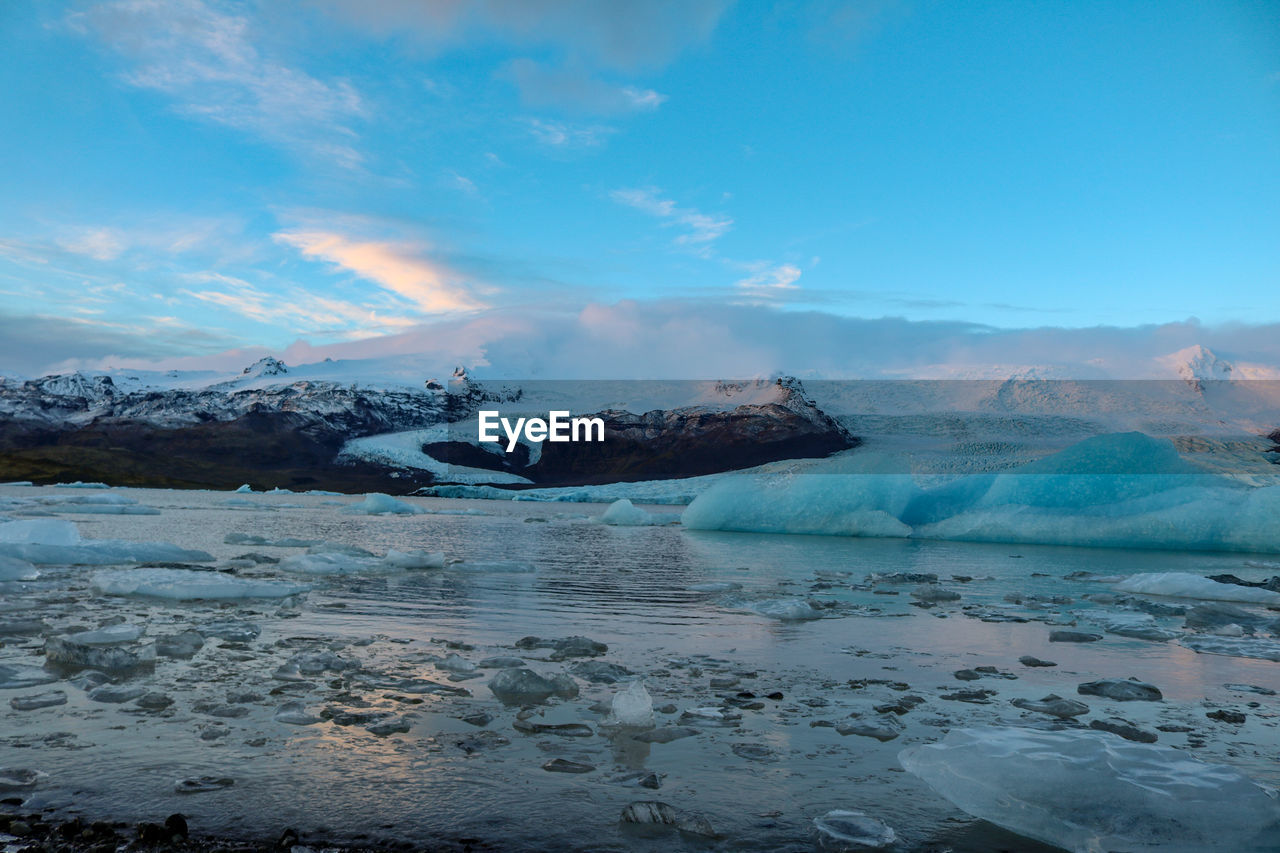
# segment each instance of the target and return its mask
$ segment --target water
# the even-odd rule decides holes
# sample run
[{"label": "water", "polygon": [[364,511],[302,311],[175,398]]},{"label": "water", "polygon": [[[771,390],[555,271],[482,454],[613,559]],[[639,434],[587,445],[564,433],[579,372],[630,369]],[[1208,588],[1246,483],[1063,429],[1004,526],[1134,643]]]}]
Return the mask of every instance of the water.
[{"label": "water", "polygon": [[[535,574],[432,571],[324,579],[298,603],[184,604],[95,596],[87,584],[94,569],[47,567],[37,582],[0,584],[0,619],[41,617],[59,632],[121,616],[155,636],[221,618],[249,618],[263,631],[246,649],[210,640],[192,662],[161,659],[154,673],[133,680],[176,700],[166,712],[95,703],[68,682],[0,693],[0,765],[46,771],[29,804],[94,818],[153,820],[181,810],[196,832],[270,838],[291,825],[313,840],[401,841],[461,847],[467,839],[528,850],[813,849],[812,819],[832,809],[862,810],[896,828],[904,849],[1036,849],[1031,843],[963,815],[896,764],[896,753],[908,744],[938,740],[951,726],[1048,720],[1009,706],[1009,700],[1056,694],[1086,700],[1096,717],[1121,715],[1146,728],[1169,722],[1191,725],[1203,743],[1191,750],[1201,758],[1237,766],[1263,783],[1279,785],[1276,697],[1230,692],[1226,682],[1280,687],[1280,663],[1194,653],[1181,645],[1112,636],[1091,644],[1049,643],[1049,623],[982,622],[976,615],[1004,614],[1093,629],[1083,619],[1100,606],[1081,597],[1111,590],[1105,583],[1065,579],[1072,571],[1111,575],[1162,570],[1263,577],[1247,556],[694,532],[671,526],[620,528],[593,522],[603,507],[414,498],[431,512],[473,510],[486,515],[350,516],[338,511],[349,499],[296,495],[249,496],[254,508],[221,506],[225,493],[116,489],[162,511],[155,516],[59,515],[77,522],[84,537],[158,540],[209,551],[219,563],[252,551],[282,558],[299,550],[223,543],[228,532],[342,542],[382,553],[386,548],[443,550],[451,558],[532,562]],[[495,669],[455,683],[431,662],[454,651],[472,662],[494,655],[520,656],[539,672],[565,671],[574,661],[546,662],[547,651],[514,647],[528,634],[550,639],[581,634],[610,646],[603,659],[642,674],[656,708],[673,703],[677,714],[657,713],[659,725],[675,724],[681,712],[750,691],[765,707],[742,712],[741,724],[664,744],[647,744],[600,726],[606,714],[590,708],[619,688],[579,680],[580,697],[537,707],[532,722],[588,724],[595,733],[587,739],[522,733],[513,727],[518,709],[503,707],[484,686]],[[655,799],[705,815],[720,838],[632,833],[617,820],[624,805]],[[297,698],[311,710],[386,711],[406,718],[410,731],[379,738],[358,725],[290,726],[271,720],[276,707]],[[839,734],[827,725],[910,692],[927,700],[905,716],[902,736],[889,742]],[[358,672],[310,678],[313,688],[276,696],[275,669],[297,651],[330,649],[359,662]],[[913,584],[864,587],[869,573],[932,572],[963,598],[925,610],[910,605]],[[1131,676],[1156,684],[1166,695],[1163,703],[1122,703],[1076,695],[1075,685],[1098,678]],[[764,600],[810,599],[835,603],[821,620],[783,623],[750,610]],[[227,691],[257,691],[245,717],[217,719],[192,709],[201,699],[225,703]],[[407,695],[374,682],[426,678],[468,689],[472,696]],[[39,665],[43,639],[14,637],[0,651],[0,664]],[[206,775],[234,777],[233,788],[200,794],[175,794],[176,779]],[[67,691],[65,706],[18,712],[6,700],[51,689]],[[1019,677],[957,682],[952,671],[984,664]],[[975,705],[940,698],[958,687],[996,690],[991,704]],[[1241,727],[1211,722],[1203,715],[1219,705],[1249,712]],[[547,773],[541,765],[556,757],[595,765],[594,773]],[[510,742],[468,754],[457,742],[491,731]],[[1006,602],[1008,594],[1069,597],[1039,610]],[[1017,662],[1022,654],[1057,661],[1055,668],[1028,669]],[[458,719],[478,710],[494,715],[484,730]],[[659,773],[661,789],[638,787],[626,777]],[[1193,747],[1195,736],[1160,733],[1161,744]],[[53,491],[5,488],[0,498],[19,499]],[[220,722],[228,735],[201,741],[201,728]],[[741,585],[718,593],[692,589],[712,581]],[[738,678],[734,687],[712,689],[711,678]],[[31,507],[3,510],[16,519]]]}]

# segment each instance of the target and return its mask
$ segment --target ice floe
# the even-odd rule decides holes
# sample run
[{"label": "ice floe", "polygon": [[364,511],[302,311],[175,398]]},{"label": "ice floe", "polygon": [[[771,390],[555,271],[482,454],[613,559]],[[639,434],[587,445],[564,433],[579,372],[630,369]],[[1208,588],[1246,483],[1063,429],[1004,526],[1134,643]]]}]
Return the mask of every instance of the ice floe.
[{"label": "ice floe", "polygon": [[1259,588],[1220,583],[1198,575],[1180,572],[1164,572],[1133,575],[1115,584],[1115,588],[1123,592],[1182,598],[1262,604],[1280,604],[1280,594]]},{"label": "ice floe", "polygon": [[962,810],[1017,833],[1079,853],[1113,850],[1185,853],[1226,850],[1235,853],[1275,851],[1280,843],[1280,797],[1233,768],[1200,762],[1185,752],[1170,747],[1133,743],[1109,733],[1086,731],[1053,732],[1021,728],[987,727],[952,730],[941,742],[910,747],[899,753],[900,764]]},{"label": "ice floe", "polygon": [[56,519],[29,519],[0,523],[0,556],[6,556],[40,565],[110,565],[145,562],[199,562],[212,560],[211,555],[202,551],[182,548],[169,543],[82,539],[74,523]]},{"label": "ice floe", "polygon": [[362,515],[409,515],[420,514],[424,511],[420,508],[382,493],[369,493],[362,502],[346,506],[342,511],[349,514]]},{"label": "ice floe", "polygon": [[199,600],[232,600],[256,598],[283,598],[310,590],[308,586],[278,581],[241,578],[220,573],[182,569],[142,568],[140,569],[108,570],[95,572],[91,581],[93,587],[99,592],[110,595],[151,597],[178,601]]}]

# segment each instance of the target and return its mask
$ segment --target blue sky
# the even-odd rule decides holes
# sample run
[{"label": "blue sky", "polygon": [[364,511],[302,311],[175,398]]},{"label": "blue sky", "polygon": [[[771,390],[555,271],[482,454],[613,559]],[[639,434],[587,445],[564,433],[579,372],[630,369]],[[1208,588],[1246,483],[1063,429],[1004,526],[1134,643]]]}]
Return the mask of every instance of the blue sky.
[{"label": "blue sky", "polygon": [[1155,326],[1195,318],[1210,326],[1280,322],[1280,3],[652,2],[389,0],[108,0],[0,5],[0,333],[0,372],[106,358],[162,361],[235,349],[338,345],[500,317],[588,313],[638,303],[726,306],[995,329]]}]

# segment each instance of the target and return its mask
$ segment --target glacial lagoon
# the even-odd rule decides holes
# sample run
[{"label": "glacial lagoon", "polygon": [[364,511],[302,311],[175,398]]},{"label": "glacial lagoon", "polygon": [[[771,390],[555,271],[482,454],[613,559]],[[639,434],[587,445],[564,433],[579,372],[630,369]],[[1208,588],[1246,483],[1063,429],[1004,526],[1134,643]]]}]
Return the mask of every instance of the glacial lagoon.
[{"label": "glacial lagoon", "polygon": [[[404,497],[418,514],[353,515],[359,497],[112,489],[110,501],[64,503],[93,490],[0,486],[0,514],[51,535],[73,523],[83,550],[103,540],[171,543],[181,553],[133,551],[144,566],[37,564],[34,580],[17,570],[12,546],[0,593],[0,767],[8,770],[0,797],[67,816],[143,822],[182,812],[194,833],[263,839],[295,827],[306,844],[351,843],[537,850],[841,850],[814,822],[837,810],[858,812],[894,830],[896,850],[1052,850],[962,811],[902,764],[898,754],[942,741],[951,732],[1023,729],[1090,746],[1090,737],[1136,747],[1098,722],[1272,787],[1280,786],[1280,629],[1265,597],[1210,603],[1178,578],[1227,574],[1255,582],[1280,573],[1280,556],[699,531],[679,525],[681,507],[645,506],[653,525],[602,524],[603,505]],[[617,725],[615,698],[640,679],[651,701],[653,727]],[[1159,701],[1124,701],[1079,690],[1081,685],[1131,677],[1159,689]],[[540,698],[489,689],[499,673],[529,669],[561,688]],[[623,822],[657,800],[681,827]],[[1044,700],[1051,695],[1087,706],[1074,715]],[[183,584],[202,582],[203,600],[183,600]],[[1170,579],[1153,587],[1125,580],[1136,575]],[[1236,817],[1226,805],[1218,811],[1224,834]],[[1052,791],[1054,761],[1040,763]],[[151,585],[123,583],[140,571]]]}]

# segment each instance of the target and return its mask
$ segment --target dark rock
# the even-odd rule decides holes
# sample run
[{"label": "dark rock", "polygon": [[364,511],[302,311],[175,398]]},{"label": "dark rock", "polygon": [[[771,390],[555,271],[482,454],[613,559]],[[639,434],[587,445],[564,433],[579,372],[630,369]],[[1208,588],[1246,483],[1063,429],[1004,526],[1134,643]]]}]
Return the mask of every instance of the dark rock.
[{"label": "dark rock", "polygon": [[666,726],[638,733],[631,736],[634,740],[646,743],[667,743],[684,738],[700,734],[700,729],[688,726]]},{"label": "dark rock", "polygon": [[1089,707],[1083,703],[1077,701],[1065,699],[1055,694],[1051,694],[1037,701],[1018,698],[1011,701],[1012,705],[1021,709],[1047,714],[1062,719],[1067,719],[1082,715],[1089,712]]},{"label": "dark rock", "polygon": [[1027,655],[1019,658],[1019,662],[1026,667],[1053,667],[1057,665],[1055,662],[1042,660],[1035,657]]},{"label": "dark rock", "polygon": [[1218,721],[1231,724],[1243,724],[1247,718],[1246,714],[1231,710],[1221,709],[1206,713],[1206,717]]},{"label": "dark rock", "polygon": [[1140,743],[1157,743],[1158,737],[1154,732],[1150,732],[1140,729],[1131,723],[1120,718],[1113,717],[1104,720],[1098,719],[1090,721],[1090,728],[1115,734],[1127,740]]},{"label": "dark rock", "polygon": [[516,719],[513,724],[513,728],[525,734],[548,734],[566,737],[590,737],[594,735],[594,731],[587,725],[579,723],[553,724],[536,723],[526,720]]},{"label": "dark rock", "polygon": [[574,675],[594,684],[613,684],[635,674],[631,671],[620,665],[602,661],[582,661],[572,665],[569,671]]},{"label": "dark rock", "polygon": [[1077,692],[1083,695],[1095,695],[1119,701],[1161,701],[1163,697],[1161,691],[1153,685],[1132,679],[1128,680],[1116,679],[1104,679],[1086,683],[1078,685]]},{"label": "dark rock", "polygon": [[1055,630],[1050,632],[1049,639],[1050,642],[1059,642],[1082,643],[1095,642],[1102,639],[1102,635],[1098,634],[1065,630]]},{"label": "dark rock", "polygon": [[544,703],[553,696],[569,699],[575,698],[578,694],[578,688],[569,677],[562,674],[546,677],[542,676],[527,668],[499,670],[489,681],[489,689],[499,700],[507,704]]},{"label": "dark rock", "polygon": [[542,765],[542,769],[551,772],[578,774],[589,773],[595,771],[596,767],[590,764],[572,761],[561,758],[555,758],[546,762]]}]

